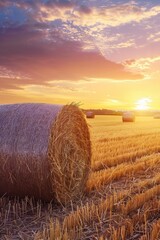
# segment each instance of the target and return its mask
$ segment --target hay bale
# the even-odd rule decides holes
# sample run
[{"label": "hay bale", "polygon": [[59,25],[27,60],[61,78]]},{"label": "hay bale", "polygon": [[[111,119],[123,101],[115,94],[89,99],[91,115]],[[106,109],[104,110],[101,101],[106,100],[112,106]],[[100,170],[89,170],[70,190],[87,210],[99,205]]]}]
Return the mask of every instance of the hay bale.
[{"label": "hay bale", "polygon": [[123,112],[122,119],[123,122],[135,122],[135,114],[132,112],[126,111],[128,112]]},{"label": "hay bale", "polygon": [[160,113],[158,113],[153,116],[155,120],[156,119],[160,119]]},{"label": "hay bale", "polygon": [[86,113],[86,117],[89,118],[95,118],[95,115],[93,111],[87,111]]},{"label": "hay bale", "polygon": [[80,109],[74,105],[68,105],[64,106],[45,104],[15,104],[11,105],[1,105],[0,108],[0,195],[17,196],[21,197],[28,196],[47,201],[55,199],[60,203],[65,204],[69,201],[79,197],[83,194],[90,167],[91,149],[90,137],[88,127],[84,116]]}]

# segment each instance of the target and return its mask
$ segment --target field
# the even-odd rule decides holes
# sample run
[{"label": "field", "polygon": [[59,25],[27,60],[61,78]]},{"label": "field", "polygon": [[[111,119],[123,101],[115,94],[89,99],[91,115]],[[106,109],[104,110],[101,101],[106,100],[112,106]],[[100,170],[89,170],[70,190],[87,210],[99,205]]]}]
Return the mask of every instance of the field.
[{"label": "field", "polygon": [[160,239],[160,119],[154,119],[151,117],[137,117],[136,123],[122,123],[120,116],[96,116],[96,118],[87,120],[90,127],[93,152],[92,155],[92,167],[90,176],[88,182],[85,196],[77,202],[71,203],[69,207],[58,206],[53,203],[48,204],[41,202],[37,202],[32,199],[9,199],[5,197],[0,198],[0,239],[29,239],[74,240],[83,239],[87,240],[91,239],[108,240],[156,240]]}]

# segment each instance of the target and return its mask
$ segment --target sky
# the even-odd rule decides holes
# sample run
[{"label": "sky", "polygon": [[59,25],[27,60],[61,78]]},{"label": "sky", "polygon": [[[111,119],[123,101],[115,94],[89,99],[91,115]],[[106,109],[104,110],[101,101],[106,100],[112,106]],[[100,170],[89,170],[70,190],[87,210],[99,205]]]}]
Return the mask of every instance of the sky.
[{"label": "sky", "polygon": [[16,103],[23,102],[39,102],[61,104],[68,104],[72,102],[78,103],[84,108],[103,108],[119,110],[124,109],[135,109],[139,110],[156,109],[160,109],[160,23],[160,2],[156,0],[129,1],[123,0],[9,0],[0,0],[0,104]]}]

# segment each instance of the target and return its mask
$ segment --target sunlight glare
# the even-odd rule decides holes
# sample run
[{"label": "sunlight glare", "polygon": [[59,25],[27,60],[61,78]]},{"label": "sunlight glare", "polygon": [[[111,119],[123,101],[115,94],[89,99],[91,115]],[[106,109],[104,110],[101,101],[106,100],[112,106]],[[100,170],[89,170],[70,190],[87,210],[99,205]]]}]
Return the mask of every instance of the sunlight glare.
[{"label": "sunlight glare", "polygon": [[136,103],[136,108],[134,109],[139,110],[146,110],[150,109],[150,103],[153,101],[149,98],[141,98],[143,99],[138,99],[140,100],[136,101],[135,105]]}]

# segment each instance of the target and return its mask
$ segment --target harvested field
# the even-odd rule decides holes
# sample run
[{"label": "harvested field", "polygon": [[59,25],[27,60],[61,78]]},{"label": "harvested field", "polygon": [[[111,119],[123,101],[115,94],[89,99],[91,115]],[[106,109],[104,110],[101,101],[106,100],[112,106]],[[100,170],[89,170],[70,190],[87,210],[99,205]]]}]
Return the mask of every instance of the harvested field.
[{"label": "harvested field", "polygon": [[121,122],[121,117],[115,116],[96,116],[96,118],[87,120],[90,126],[92,146],[92,171],[88,180],[86,194],[83,199],[72,202],[69,206],[65,207],[46,203],[27,198],[21,199],[10,199],[4,196],[0,200],[0,235],[1,239],[22,239],[79,240],[87,240],[91,239],[106,240],[156,240],[160,239],[160,120],[149,117],[137,117],[136,122],[125,124]]}]

